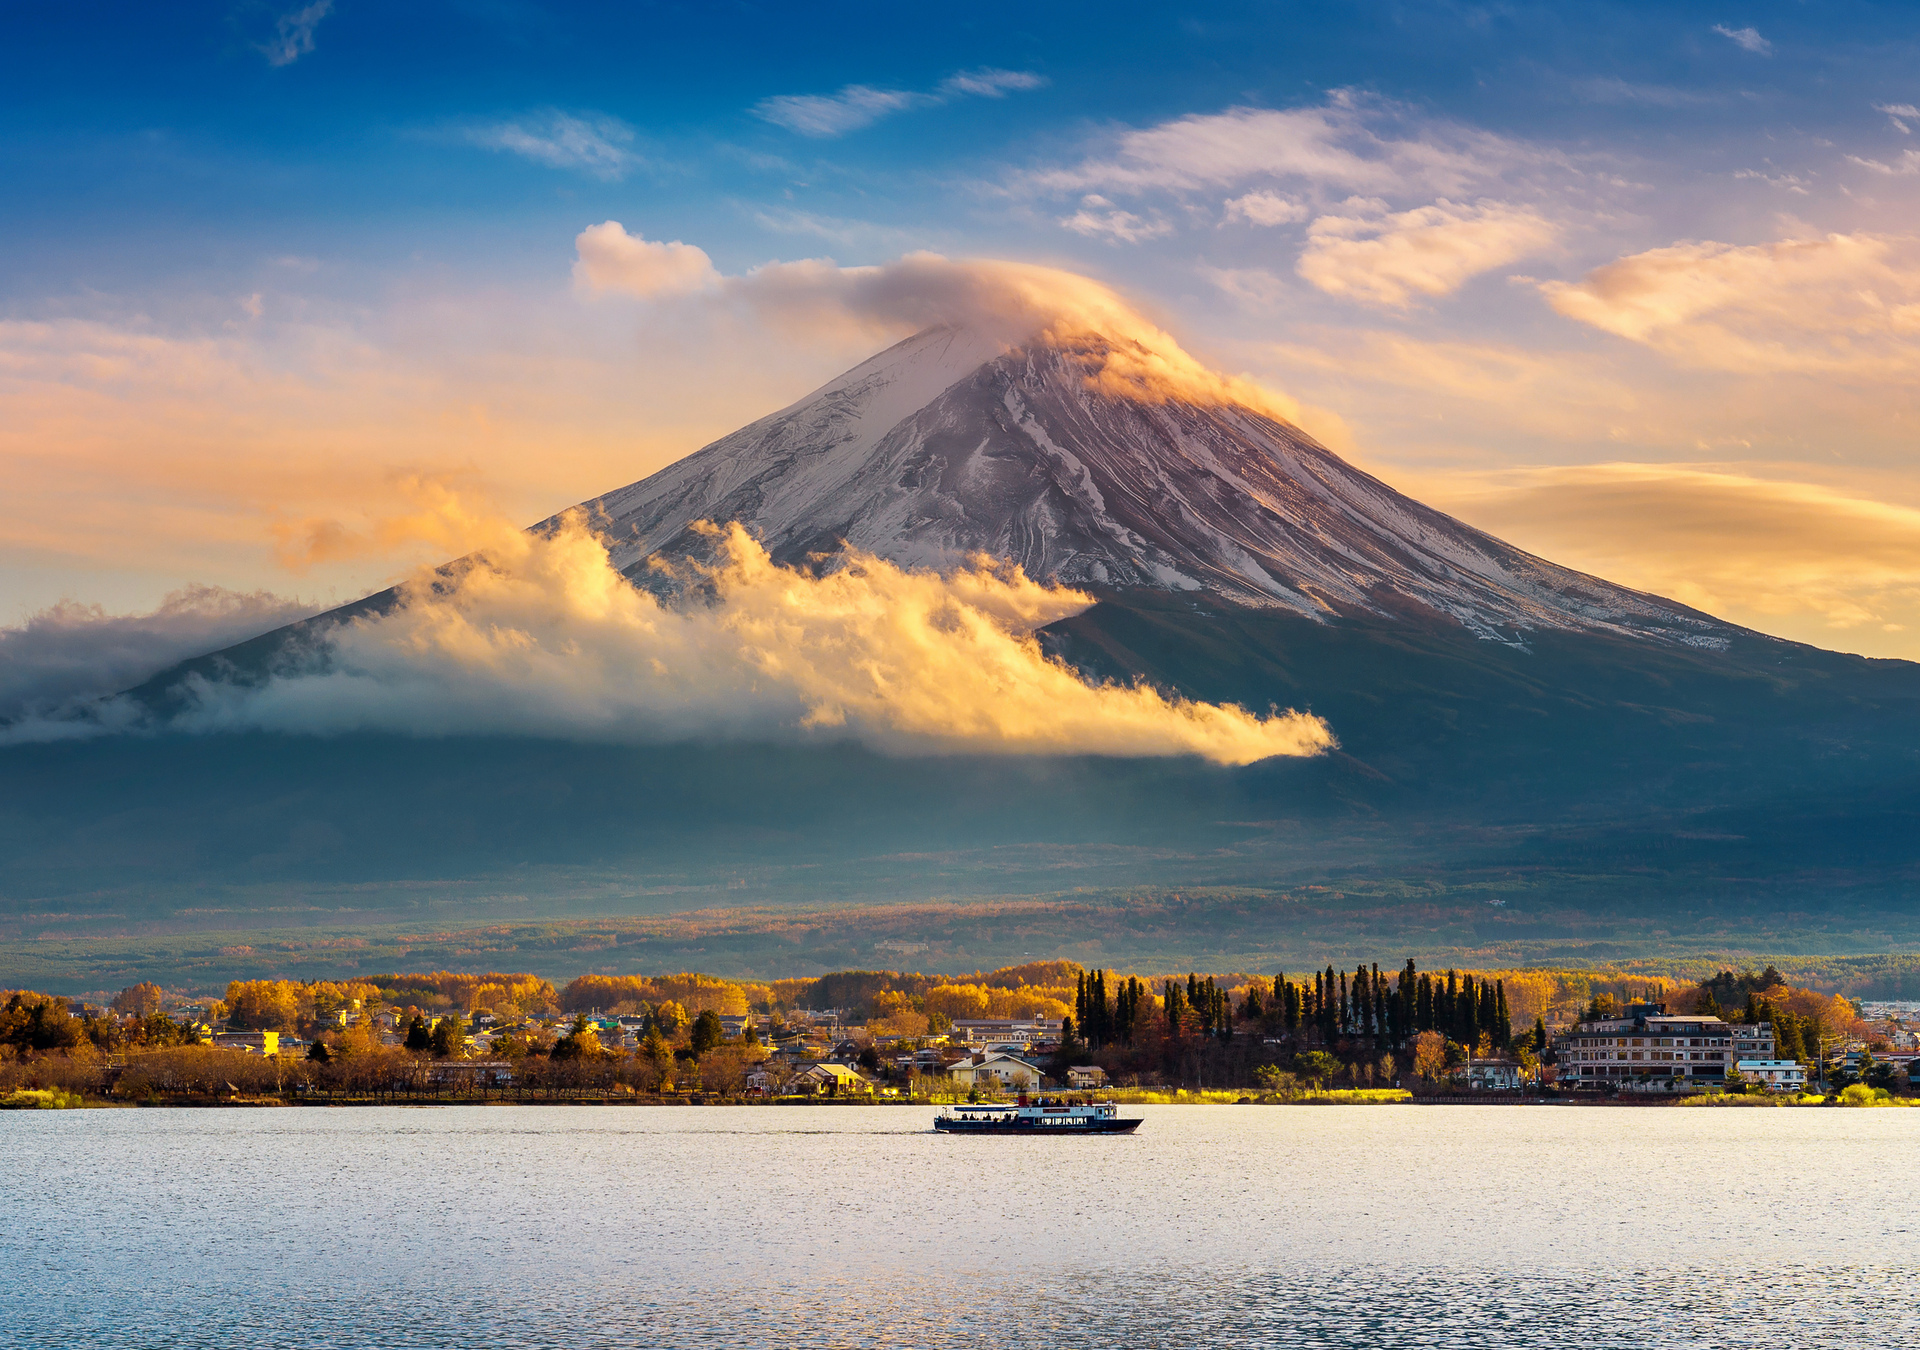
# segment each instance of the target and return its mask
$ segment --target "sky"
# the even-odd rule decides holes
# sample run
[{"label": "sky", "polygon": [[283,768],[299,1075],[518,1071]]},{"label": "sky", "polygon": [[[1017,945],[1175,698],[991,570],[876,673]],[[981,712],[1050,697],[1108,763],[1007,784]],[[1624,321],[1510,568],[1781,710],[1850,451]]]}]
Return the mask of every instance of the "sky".
[{"label": "sky", "polygon": [[[1767,631],[1841,650],[1920,659],[1920,229],[1920,9],[1895,4],[1567,4],[865,5],[543,5],[524,0],[198,4],[15,7],[0,54],[0,630],[93,605],[99,618],[216,613],[237,624],[355,597],[464,546],[493,519],[528,522],[642,476],[816,387],[897,335],[818,307],[746,305],[724,278],[829,275],[926,251],[1065,268],[1112,287],[1211,366],[1275,390],[1317,437],[1398,487],[1540,554]],[[597,285],[594,247],[644,249],[647,286]]]}]

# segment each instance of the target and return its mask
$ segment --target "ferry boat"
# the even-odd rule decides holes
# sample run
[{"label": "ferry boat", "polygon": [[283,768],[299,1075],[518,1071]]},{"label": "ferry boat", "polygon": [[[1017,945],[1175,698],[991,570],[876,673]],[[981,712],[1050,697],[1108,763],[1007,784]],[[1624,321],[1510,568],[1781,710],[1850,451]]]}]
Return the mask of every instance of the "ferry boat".
[{"label": "ferry boat", "polygon": [[1015,1104],[969,1104],[944,1108],[934,1121],[934,1130],[958,1134],[1067,1135],[1132,1133],[1141,1123],[1141,1118],[1119,1118],[1116,1103],[1060,1100],[1044,1097],[1033,1103],[1023,1093]]}]

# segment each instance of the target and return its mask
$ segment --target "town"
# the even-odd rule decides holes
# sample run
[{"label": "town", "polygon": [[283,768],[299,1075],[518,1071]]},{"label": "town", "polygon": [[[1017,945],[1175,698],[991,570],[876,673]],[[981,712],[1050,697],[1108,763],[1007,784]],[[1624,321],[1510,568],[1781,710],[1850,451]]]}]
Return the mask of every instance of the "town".
[{"label": "town", "polygon": [[1134,1100],[1646,1102],[1739,1098],[1866,1104],[1902,1102],[1915,1090],[1908,1071],[1920,1049],[1920,1003],[1859,1004],[1789,984],[1777,971],[1721,972],[1697,983],[1612,981],[1564,972],[1421,972],[1411,960],[1389,975],[1374,964],[1307,975],[1138,977],[1050,961],[961,977],[862,971],[756,984],[693,974],[653,977],[582,976],[560,989],[532,975],[431,973],[344,982],[232,981],[221,999],[176,995],[148,982],[124,989],[105,1006],[18,990],[0,1006],[0,1103],[17,1106],[186,1102],[380,1103],[401,1101],[970,1102],[1045,1090],[1130,1094]]}]

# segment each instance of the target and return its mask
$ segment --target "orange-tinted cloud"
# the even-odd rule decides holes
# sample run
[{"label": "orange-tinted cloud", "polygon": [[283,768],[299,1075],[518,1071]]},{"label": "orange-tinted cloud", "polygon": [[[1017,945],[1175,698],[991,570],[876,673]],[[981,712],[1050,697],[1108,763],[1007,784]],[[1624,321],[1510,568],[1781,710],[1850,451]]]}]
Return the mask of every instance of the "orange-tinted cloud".
[{"label": "orange-tinted cloud", "polygon": [[1762,631],[1875,655],[1920,658],[1920,510],[1804,481],[1761,477],[1720,466],[1611,463],[1594,465],[1532,468],[1428,480],[1436,505],[1559,562],[1668,597]]},{"label": "orange-tinted cloud", "polygon": [[1032,629],[1088,607],[1093,597],[1036,584],[1014,569],[981,560],[949,577],[909,571],[864,555],[821,577],[777,566],[739,525],[716,532],[723,559],[700,573],[701,600],[669,608],[615,570],[601,541],[572,513],[552,535],[526,533],[500,521],[490,542],[459,570],[427,573],[406,586],[398,609],[339,631],[326,670],[278,677],[260,689],[202,685],[200,707],[183,725],[208,730],[247,726],[319,734],[368,729],[431,735],[485,731],[641,742],[712,736],[751,740],[854,740],[888,753],[1193,755],[1226,764],[1322,753],[1334,743],[1324,721],[1297,713],[1257,716],[1238,708],[1167,699],[1147,687],[1089,686],[1032,641]]},{"label": "orange-tinted cloud", "polygon": [[1815,239],[1794,239],[1746,247],[1713,242],[1686,242],[1625,257],[1590,272],[1580,283],[1546,282],[1541,289],[1558,312],[1594,327],[1647,346],[1690,366],[1745,373],[1800,372],[1874,379],[1910,378],[1920,367],[1920,237],[1838,233]]}]

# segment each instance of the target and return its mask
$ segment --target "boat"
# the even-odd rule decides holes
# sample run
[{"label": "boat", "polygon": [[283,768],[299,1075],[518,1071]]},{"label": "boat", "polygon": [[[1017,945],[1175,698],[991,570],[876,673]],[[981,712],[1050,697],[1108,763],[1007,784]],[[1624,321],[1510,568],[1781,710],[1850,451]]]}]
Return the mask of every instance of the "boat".
[{"label": "boat", "polygon": [[934,1121],[935,1131],[959,1134],[1065,1135],[1133,1133],[1141,1123],[1141,1118],[1119,1118],[1116,1103],[1043,1098],[1031,1102],[1023,1093],[1015,1104],[998,1103],[957,1105],[944,1108]]}]

